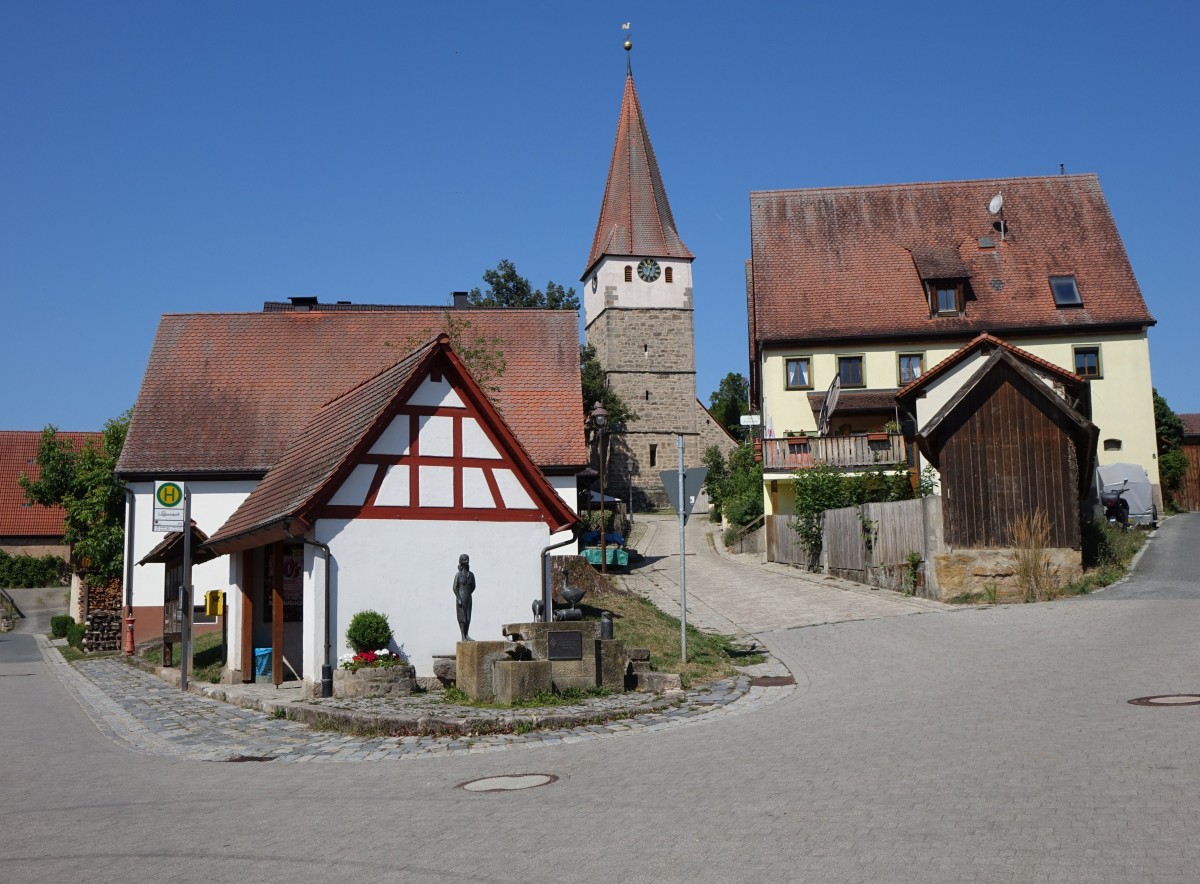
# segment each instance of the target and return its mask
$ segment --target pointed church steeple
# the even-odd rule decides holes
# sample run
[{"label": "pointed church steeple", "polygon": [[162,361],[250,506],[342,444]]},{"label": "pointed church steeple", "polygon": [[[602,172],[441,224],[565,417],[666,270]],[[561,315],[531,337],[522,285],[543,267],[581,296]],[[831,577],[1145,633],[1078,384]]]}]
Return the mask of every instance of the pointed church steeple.
[{"label": "pointed church steeple", "polygon": [[679,237],[643,117],[631,70],[627,76],[615,143],[604,197],[586,269],[581,279],[585,279],[604,255],[645,256],[691,260],[694,256]]}]

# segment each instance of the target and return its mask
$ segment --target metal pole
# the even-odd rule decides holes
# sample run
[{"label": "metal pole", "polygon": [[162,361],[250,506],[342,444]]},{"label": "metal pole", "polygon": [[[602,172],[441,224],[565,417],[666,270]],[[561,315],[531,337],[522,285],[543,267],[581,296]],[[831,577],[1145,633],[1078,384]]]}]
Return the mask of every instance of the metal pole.
[{"label": "metal pole", "polygon": [[183,572],[180,593],[181,639],[181,659],[180,663],[181,681],[181,690],[186,691],[188,687],[188,672],[192,651],[191,620],[191,545],[190,490],[185,483],[184,490],[183,558]]},{"label": "metal pole", "polygon": [[602,425],[598,430],[598,442],[600,477],[600,525],[601,569],[602,576],[607,574],[606,535],[605,502],[605,429]]},{"label": "metal pole", "polygon": [[685,530],[687,506],[685,501],[684,436],[680,433],[677,437],[678,465],[679,539],[680,557],[681,660],[687,663],[686,626],[686,557]]}]

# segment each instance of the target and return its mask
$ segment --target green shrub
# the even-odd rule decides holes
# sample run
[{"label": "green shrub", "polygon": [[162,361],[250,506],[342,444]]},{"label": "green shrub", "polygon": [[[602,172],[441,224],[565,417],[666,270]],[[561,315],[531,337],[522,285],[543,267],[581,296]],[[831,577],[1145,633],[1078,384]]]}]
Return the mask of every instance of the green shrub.
[{"label": "green shrub", "polygon": [[68,615],[56,615],[51,618],[51,633],[54,638],[63,638],[67,637],[70,627],[74,622],[73,618]]},{"label": "green shrub", "polygon": [[45,587],[62,585],[68,568],[62,557],[51,555],[40,556],[19,555],[13,556],[0,549],[0,586],[9,587]]},{"label": "green shrub", "polygon": [[82,650],[86,628],[84,624],[72,622],[69,627],[67,633],[68,644],[73,647]]},{"label": "green shrub", "polygon": [[372,610],[366,610],[355,614],[351,620],[346,633],[347,642],[356,653],[364,653],[370,651],[376,651],[386,648],[394,636],[386,615]]}]

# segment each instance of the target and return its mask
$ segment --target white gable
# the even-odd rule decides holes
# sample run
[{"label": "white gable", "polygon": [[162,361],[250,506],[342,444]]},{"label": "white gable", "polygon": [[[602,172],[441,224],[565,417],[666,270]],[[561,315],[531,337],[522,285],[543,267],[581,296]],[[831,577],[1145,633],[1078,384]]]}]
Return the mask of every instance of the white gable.
[{"label": "white gable", "polygon": [[438,381],[434,381],[427,376],[408,401],[409,405],[423,406],[457,408],[465,407],[458,395],[444,376]]},{"label": "white gable", "polygon": [[501,456],[478,422],[471,418],[467,418],[462,421],[462,452],[464,457],[473,458],[500,459]]},{"label": "white gable", "polygon": [[357,465],[330,500],[330,505],[340,505],[361,506],[365,501],[377,468],[373,465]]},{"label": "white gable", "polygon": [[423,415],[418,418],[418,449],[421,456],[452,457],[454,453],[453,446],[455,418]]},{"label": "white gable", "polygon": [[506,507],[513,509],[534,509],[536,506],[513,472],[505,469],[496,469],[493,474]]},{"label": "white gable", "polygon": [[395,418],[370,449],[371,454],[404,456],[409,453],[410,439],[410,419],[408,415],[400,415]]},{"label": "white gable", "polygon": [[464,468],[463,473],[463,508],[480,509],[490,509],[496,505],[485,477],[484,470],[480,468]]},{"label": "white gable", "polygon": [[409,482],[410,468],[406,465],[393,465],[388,468],[377,494],[375,502],[377,506],[410,506],[410,493]]}]

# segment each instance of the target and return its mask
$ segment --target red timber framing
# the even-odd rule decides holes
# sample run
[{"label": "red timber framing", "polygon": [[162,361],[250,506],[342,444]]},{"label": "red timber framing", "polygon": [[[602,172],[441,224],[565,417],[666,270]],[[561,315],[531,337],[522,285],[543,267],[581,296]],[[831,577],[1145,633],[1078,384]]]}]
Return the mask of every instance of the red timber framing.
[{"label": "red timber framing", "polygon": [[254,580],[252,576],[258,572],[253,566],[257,550],[247,549],[240,552],[241,560],[240,572],[242,576],[240,583],[241,591],[241,671],[243,683],[252,683],[255,679],[253,635],[254,613]]},{"label": "red timber framing", "polygon": [[273,556],[272,569],[272,585],[266,589],[272,593],[272,678],[274,686],[279,687],[283,680],[284,607],[283,587],[284,583],[284,543],[276,542],[269,547],[269,554]]},{"label": "red timber framing", "polygon": [[[574,521],[574,516],[554,491],[488,401],[474,384],[464,383],[454,363],[458,361],[449,353],[437,360],[422,380],[428,379],[437,384],[444,378],[463,403],[463,407],[414,405],[398,399],[384,413],[359,448],[363,452],[350,459],[341,475],[342,482],[356,466],[374,466],[375,470],[363,505],[325,505],[319,509],[319,518],[351,519],[516,522],[548,522],[553,533]],[[426,506],[421,501],[420,467],[452,468],[453,472],[453,498],[451,506]],[[420,420],[424,417],[446,418],[452,421],[452,449],[449,456],[426,454],[421,449]],[[368,452],[377,439],[396,419],[408,418],[408,451],[403,454],[373,454]],[[408,506],[384,505],[376,502],[388,471],[396,466],[408,469]],[[497,457],[469,457],[464,454],[463,429],[465,421],[475,421],[497,452]],[[491,507],[464,505],[464,471],[468,468],[481,471],[491,498]],[[519,508],[506,505],[496,477],[497,470],[513,474],[533,505]],[[332,492],[341,484],[330,483]]]}]

